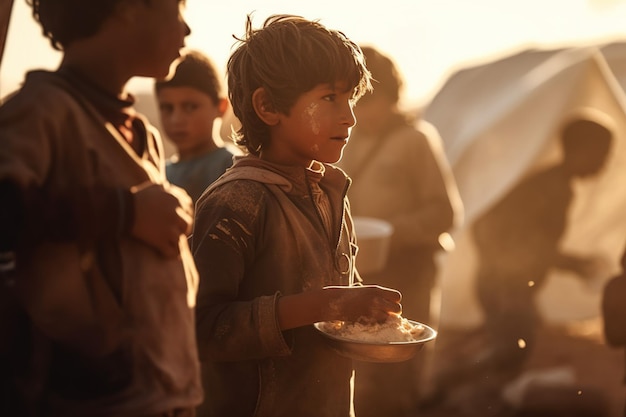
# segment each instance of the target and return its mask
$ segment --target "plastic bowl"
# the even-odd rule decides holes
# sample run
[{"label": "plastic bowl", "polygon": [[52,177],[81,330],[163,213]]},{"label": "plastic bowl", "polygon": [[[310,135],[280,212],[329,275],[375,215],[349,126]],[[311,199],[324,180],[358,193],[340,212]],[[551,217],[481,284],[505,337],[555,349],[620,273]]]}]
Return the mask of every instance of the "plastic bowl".
[{"label": "plastic bowl", "polygon": [[388,222],[384,220],[375,218],[354,216],[353,220],[357,239],[358,251],[356,259],[356,265],[359,272],[363,274],[378,272],[385,267],[388,257],[391,237],[393,233],[393,226]]}]

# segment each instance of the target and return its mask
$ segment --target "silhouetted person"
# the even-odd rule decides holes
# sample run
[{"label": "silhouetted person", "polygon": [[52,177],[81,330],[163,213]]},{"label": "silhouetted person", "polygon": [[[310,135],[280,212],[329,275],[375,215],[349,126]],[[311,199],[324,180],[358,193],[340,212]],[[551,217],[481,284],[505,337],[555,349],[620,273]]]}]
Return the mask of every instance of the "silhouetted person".
[{"label": "silhouetted person", "polygon": [[479,303],[484,313],[489,349],[484,358],[485,364],[501,370],[519,371],[535,344],[535,335],[540,319],[535,303],[536,294],[542,288],[551,268],[570,271],[583,278],[589,278],[594,271],[595,260],[561,252],[559,244],[567,228],[567,213],[574,196],[573,183],[576,178],[587,178],[598,174],[608,157],[613,135],[607,128],[590,119],[580,118],[567,123],[561,132],[562,162],[530,175],[480,217],[473,225],[473,233],[478,255],[478,269],[476,277],[476,287]]},{"label": "silhouetted person", "polygon": [[561,162],[529,175],[478,218],[472,226],[478,261],[476,280],[477,298],[484,314],[485,349],[468,362],[442,372],[439,377],[440,391],[471,380],[499,390],[520,374],[536,343],[535,336],[542,319],[536,305],[536,297],[553,268],[570,271],[583,279],[593,278],[597,268],[597,259],[565,253],[559,247],[567,227],[567,214],[574,197],[573,180],[588,178],[598,174],[607,160],[613,138],[610,129],[584,115],[565,123],[560,133],[562,152]]}]

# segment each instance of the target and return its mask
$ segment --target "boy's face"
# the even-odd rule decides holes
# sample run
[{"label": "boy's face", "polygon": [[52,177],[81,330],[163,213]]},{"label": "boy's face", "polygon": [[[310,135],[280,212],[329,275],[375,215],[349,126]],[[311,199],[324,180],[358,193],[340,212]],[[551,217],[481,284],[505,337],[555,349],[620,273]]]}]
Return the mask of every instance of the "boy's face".
[{"label": "boy's face", "polygon": [[344,148],[348,141],[351,129],[356,123],[353,111],[353,90],[346,91],[345,85],[340,84],[333,86],[326,84],[321,84],[301,95],[290,110],[289,115],[279,114],[279,120],[277,124],[271,127],[271,145],[260,154],[262,158],[286,165],[298,165],[308,167],[312,160],[327,163],[334,163],[340,160]]},{"label": "boy's face", "polygon": [[192,87],[162,87],[157,94],[161,123],[165,134],[176,146],[181,157],[187,154],[195,154],[213,145],[213,130],[214,120],[218,117],[222,117],[226,106],[226,101],[215,104],[208,95]]},{"label": "boy's face", "polygon": [[135,43],[133,49],[134,53],[133,57],[138,67],[136,73],[141,76],[162,78],[168,75],[171,63],[179,57],[181,48],[185,46],[185,37],[191,33],[182,15],[184,4],[181,0],[152,0],[148,2],[142,1],[136,2],[134,7],[138,8],[138,19],[134,22],[134,35],[127,41]]}]

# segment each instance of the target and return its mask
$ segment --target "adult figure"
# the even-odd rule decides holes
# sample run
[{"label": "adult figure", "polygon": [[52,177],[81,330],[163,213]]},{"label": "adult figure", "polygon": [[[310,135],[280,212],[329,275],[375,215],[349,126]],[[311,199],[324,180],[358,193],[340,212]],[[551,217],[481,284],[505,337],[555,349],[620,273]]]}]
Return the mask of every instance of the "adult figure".
[{"label": "adult figure", "polygon": [[[367,66],[373,77],[373,91],[367,94],[354,106],[357,122],[339,165],[353,180],[349,193],[353,215],[378,218],[390,222],[394,229],[391,241],[387,265],[379,272],[363,274],[364,282],[397,288],[403,295],[402,303],[404,317],[436,326],[431,315],[431,294],[436,285],[437,267],[436,257],[442,250],[441,237],[451,231],[460,218],[462,208],[457,188],[443,151],[440,137],[433,126],[402,111],[399,106],[402,90],[403,80],[392,59],[372,47],[362,46]],[[423,355],[419,355],[407,363],[387,364],[358,363],[356,368],[355,407],[359,416],[401,416],[414,411],[418,404],[420,381],[423,370]]]}]

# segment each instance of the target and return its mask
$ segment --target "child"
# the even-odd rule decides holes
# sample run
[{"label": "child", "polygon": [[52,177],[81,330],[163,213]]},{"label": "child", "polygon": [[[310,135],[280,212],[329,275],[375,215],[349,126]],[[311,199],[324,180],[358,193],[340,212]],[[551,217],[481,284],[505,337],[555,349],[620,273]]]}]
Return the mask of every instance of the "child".
[{"label": "child", "polygon": [[242,123],[236,140],[249,151],[249,155],[237,159],[232,167],[205,192],[196,205],[196,224],[191,238],[192,248],[201,276],[196,317],[199,353],[203,362],[203,384],[211,393],[197,414],[204,416],[353,416],[351,380],[353,373],[351,360],[340,356],[328,347],[311,324],[319,321],[338,320],[356,321],[360,318],[381,321],[401,311],[399,292],[376,286],[358,286],[360,279],[354,268],[356,245],[346,193],[350,183],[344,172],[331,165],[339,160],[355,121],[352,108],[356,100],[370,88],[370,76],[359,48],[340,32],[297,16],[280,15],[267,18],[262,29],[254,30],[248,16],[246,35],[228,61],[229,96],[235,115]]},{"label": "child", "polygon": [[213,125],[216,119],[222,117],[227,109],[228,101],[222,94],[221,83],[214,66],[207,56],[198,51],[189,51],[180,60],[172,78],[155,81],[155,92],[159,107],[161,124],[166,135],[176,146],[177,154],[166,163],[166,174],[169,181],[185,189],[195,203],[205,189],[231,166],[233,161],[233,153],[225,147],[222,140],[214,135]]},{"label": "child", "polygon": [[0,217],[0,296],[3,309],[1,328],[2,389],[1,415],[38,416],[191,416],[202,396],[193,322],[197,274],[185,235],[191,225],[191,201],[183,191],[164,182],[162,144],[156,131],[133,108],[133,98],[124,88],[132,76],[165,77],[190,31],[181,15],[182,0],[123,1],[119,0],[32,0],[33,13],[54,47],[63,51],[62,65],[55,71],[30,71],[21,89],[0,107],[0,193],[3,202]]}]

